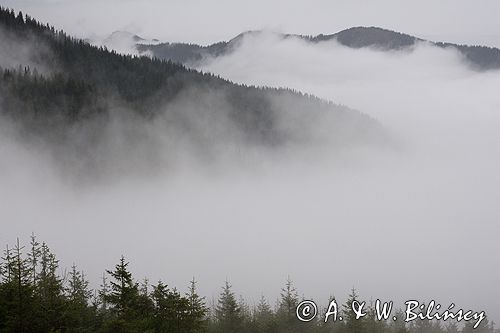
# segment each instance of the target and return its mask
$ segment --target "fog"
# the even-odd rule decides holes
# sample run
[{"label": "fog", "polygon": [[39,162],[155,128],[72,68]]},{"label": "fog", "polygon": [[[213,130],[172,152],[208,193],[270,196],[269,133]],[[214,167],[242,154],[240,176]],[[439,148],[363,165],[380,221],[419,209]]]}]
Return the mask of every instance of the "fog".
[{"label": "fog", "polygon": [[[224,280],[229,279],[237,292],[252,302],[264,294],[272,303],[289,274],[301,294],[325,302],[332,293],[343,301],[351,287],[356,287],[364,298],[393,300],[402,306],[406,299],[436,300],[445,306],[452,302],[467,309],[482,310],[498,322],[499,300],[491,296],[498,293],[499,216],[500,118],[500,72],[473,72],[455,50],[435,48],[424,43],[404,52],[382,52],[368,49],[352,50],[330,42],[313,45],[295,39],[279,40],[272,32],[246,38],[235,52],[221,58],[207,59],[201,68],[240,83],[289,87],[356,108],[380,121],[397,141],[395,147],[332,148],[326,135],[277,153],[245,145],[235,154],[213,152],[216,160],[197,159],[199,143],[208,141],[203,135],[192,144],[164,138],[164,128],[155,124],[136,126],[133,119],[117,119],[118,130],[110,129],[102,152],[96,154],[108,164],[104,179],[74,180],[72,174],[61,173],[60,160],[48,149],[19,141],[12,125],[3,121],[0,131],[0,193],[2,230],[0,242],[12,244],[18,236],[26,242],[32,231],[49,244],[61,260],[62,268],[76,262],[96,286],[104,269],[112,267],[123,253],[129,261],[137,279],[163,280],[182,289],[194,275],[199,281],[200,293],[210,298],[217,296]],[[218,124],[222,129],[215,143],[232,142],[239,134],[227,133],[225,124]],[[135,136],[115,137],[129,127],[143,139],[133,146]],[[179,110],[184,109],[192,96],[178,103]],[[176,158],[174,169],[165,157]],[[202,132],[206,122],[194,129]],[[320,121],[314,125],[325,133]]]},{"label": "fog", "polygon": [[294,225],[301,237],[296,244],[307,248],[288,259],[298,281],[317,296],[329,288],[342,291],[353,284],[365,295],[401,299],[407,297],[430,298],[455,301],[466,306],[483,307],[496,319],[500,303],[489,294],[498,291],[497,282],[500,272],[494,263],[500,248],[496,239],[500,233],[498,201],[500,195],[499,158],[500,138],[498,131],[500,123],[498,88],[500,84],[500,72],[477,73],[469,69],[459,53],[451,49],[439,49],[422,42],[410,51],[386,52],[367,49],[354,50],[329,42],[313,45],[297,39],[279,40],[276,34],[268,33],[248,35],[237,50],[229,56],[207,60],[202,69],[220,74],[229,79],[248,84],[290,87],[331,100],[339,101],[375,117],[398,136],[402,145],[398,153],[368,155],[343,169],[329,168],[322,158],[309,162],[316,165],[320,160],[325,169],[305,173],[279,188],[289,188],[283,198],[290,197],[292,204],[283,208],[281,221]]},{"label": "fog", "polygon": [[42,59],[49,57],[49,53],[48,49],[42,45],[34,43],[34,39],[28,37],[26,40],[20,41],[12,34],[0,29],[0,40],[2,43],[2,48],[0,48],[0,68],[8,68],[15,69],[27,67],[36,68],[38,73],[44,75],[52,73],[53,69],[45,63]]}]

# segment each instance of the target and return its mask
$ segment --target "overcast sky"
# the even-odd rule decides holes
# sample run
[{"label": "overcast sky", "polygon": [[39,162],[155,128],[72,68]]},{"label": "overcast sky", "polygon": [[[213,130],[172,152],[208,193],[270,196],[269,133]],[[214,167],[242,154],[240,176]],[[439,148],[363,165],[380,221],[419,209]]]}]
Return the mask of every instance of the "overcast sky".
[{"label": "overcast sky", "polygon": [[243,31],[263,28],[291,33],[308,34],[333,33],[352,26],[378,26],[411,34],[419,37],[452,42],[500,46],[500,21],[498,17],[500,10],[500,1],[492,0],[471,1],[453,0],[425,0],[411,1],[389,0],[372,1],[358,0],[302,0],[298,1],[284,0],[256,0],[252,1],[230,0],[209,1],[205,0],[90,0],[83,1],[69,0],[7,0],[1,2],[6,6],[25,11],[43,21],[48,21],[74,35],[85,37],[96,35],[106,35],[117,30],[125,30],[140,34],[147,38],[156,38],[167,41],[187,41],[201,43],[208,43],[231,38]]}]

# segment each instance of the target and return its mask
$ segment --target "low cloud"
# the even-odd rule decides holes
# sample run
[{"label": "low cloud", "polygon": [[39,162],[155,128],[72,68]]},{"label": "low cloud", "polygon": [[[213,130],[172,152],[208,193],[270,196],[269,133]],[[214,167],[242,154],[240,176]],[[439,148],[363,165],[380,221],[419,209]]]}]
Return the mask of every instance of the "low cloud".
[{"label": "low cloud", "polygon": [[0,69],[15,69],[29,67],[32,69],[36,68],[39,74],[48,75],[53,72],[52,66],[47,65],[46,59],[50,57],[50,53],[47,47],[41,43],[37,43],[33,37],[28,33],[22,41],[11,33],[0,28],[0,40],[2,44],[2,48],[0,48]]},{"label": "low cloud", "polygon": [[[8,204],[0,211],[0,220],[7,222],[0,239],[4,244],[34,231],[60,254],[63,265],[77,261],[96,285],[103,268],[110,268],[122,253],[130,259],[135,273],[182,287],[194,275],[199,281],[202,295],[217,296],[221,283],[228,277],[238,292],[255,301],[263,292],[271,301],[289,274],[302,294],[324,301],[333,293],[343,299],[352,285],[359,289],[361,296],[402,301],[407,299],[437,300],[488,312],[493,317],[500,307],[499,301],[490,297],[500,276],[496,265],[499,234],[497,200],[500,194],[498,127],[500,123],[499,72],[479,73],[469,70],[457,52],[419,44],[412,50],[397,52],[348,49],[332,42],[313,45],[295,39],[279,40],[270,33],[248,38],[232,54],[208,61],[200,68],[241,83],[293,88],[361,110],[382,123],[397,139],[397,150],[363,146],[340,149],[328,143],[330,123],[322,120],[298,126],[308,121],[307,112],[296,118],[283,118],[282,126],[297,132],[306,127],[311,136],[304,147],[291,147],[286,153],[238,146],[248,141],[229,123],[212,121],[225,117],[212,117],[190,103],[199,97],[211,111],[225,113],[223,96],[190,92],[168,107],[176,109],[173,118],[138,126],[135,118],[113,117],[103,132],[104,140],[90,150],[93,161],[103,160],[112,180],[71,184],[60,174],[52,156],[38,146],[19,144],[4,121],[2,128],[0,201]],[[217,163],[197,158],[215,147],[223,151]],[[163,171],[172,155],[179,162],[174,172],[154,172],[156,164]],[[139,172],[140,177],[121,176],[121,170],[129,168]],[[293,105],[282,100],[276,103],[285,111]],[[178,126],[186,116],[188,129]],[[189,158],[176,157],[188,153]],[[78,129],[71,138],[78,138]]]},{"label": "low cloud", "polygon": [[[377,152],[361,156],[355,163],[329,168],[327,160],[334,161],[333,156],[323,155],[308,161],[313,167],[298,182],[308,180],[307,187],[284,193],[295,193],[297,201],[290,206],[291,216],[279,219],[288,227],[293,224],[302,238],[299,244],[307,244],[317,252],[314,258],[307,259],[307,254],[294,252],[296,262],[305,263],[297,274],[307,282],[306,271],[327,286],[331,279],[346,288],[355,284],[363,292],[375,297],[381,295],[449,299],[468,306],[485,307],[493,315],[500,305],[489,293],[500,273],[492,264],[499,249],[496,240],[500,231],[496,222],[500,216],[495,203],[500,194],[499,159],[500,137],[497,129],[500,124],[499,99],[496,89],[500,84],[500,72],[479,73],[470,70],[461,55],[453,49],[439,49],[423,42],[406,51],[383,52],[371,49],[351,50],[332,41],[315,45],[296,39],[278,40],[276,34],[264,33],[259,35],[249,35],[235,52],[224,57],[209,60],[200,68],[241,83],[271,86],[286,86],[354,107],[377,119],[400,139],[400,150],[388,154]],[[449,258],[459,254],[463,265]],[[322,172],[315,169],[319,162],[323,165]],[[405,279],[393,272],[405,272]],[[476,273],[480,266],[484,273],[480,276]],[[371,273],[376,272],[384,272],[377,277]]]}]

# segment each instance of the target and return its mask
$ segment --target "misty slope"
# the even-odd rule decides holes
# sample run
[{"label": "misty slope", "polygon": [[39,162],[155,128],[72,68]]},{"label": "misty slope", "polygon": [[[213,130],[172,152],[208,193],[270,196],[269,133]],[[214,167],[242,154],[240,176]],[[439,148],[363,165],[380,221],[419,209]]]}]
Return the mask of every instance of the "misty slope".
[{"label": "misty slope", "polygon": [[[134,150],[134,154],[147,154],[137,159],[142,161],[162,155],[170,155],[176,145],[188,143],[196,152],[210,155],[213,150],[235,146],[239,152],[241,147],[278,147],[296,143],[303,144],[324,132],[339,146],[374,142],[382,130],[377,122],[357,111],[290,90],[252,87],[237,85],[209,74],[200,73],[169,61],[121,55],[68,36],[63,32],[39,23],[28,16],[15,15],[13,11],[1,9],[0,14],[0,36],[5,47],[0,52],[0,66],[4,68],[0,78],[0,110],[25,133],[36,141],[41,139],[74,154],[91,156],[106,143],[112,146],[115,141]],[[163,147],[165,141],[169,145],[166,154]],[[152,147],[160,147],[151,153],[146,152]],[[110,135],[110,127],[119,135]],[[107,159],[110,154],[103,153],[102,159]]]},{"label": "misty slope", "polygon": [[[443,48],[454,48],[461,52],[472,68],[483,71],[484,70],[500,69],[500,49],[482,46],[476,46],[460,45],[449,43],[426,41],[416,37],[401,33],[375,27],[355,27],[328,35],[308,36],[285,34],[276,34],[283,38],[299,38],[313,43],[326,42],[335,40],[342,45],[352,48],[360,48],[369,47],[379,49],[384,51],[401,50],[410,48],[418,42],[428,42],[435,46]],[[190,64],[195,63],[207,56],[215,57],[232,51],[244,37],[250,34],[259,34],[259,31],[251,31],[240,34],[228,42],[221,42],[207,46],[201,46],[192,44],[174,43],[161,43],[156,45],[136,44],[138,52],[150,52],[156,57],[186,64]]]}]

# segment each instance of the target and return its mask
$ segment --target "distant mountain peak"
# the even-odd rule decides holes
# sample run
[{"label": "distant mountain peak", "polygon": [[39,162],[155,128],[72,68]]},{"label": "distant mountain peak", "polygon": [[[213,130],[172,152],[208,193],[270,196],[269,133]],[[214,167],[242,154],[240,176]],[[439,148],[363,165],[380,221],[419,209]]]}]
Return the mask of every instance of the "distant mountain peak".
[{"label": "distant mountain peak", "polygon": [[126,39],[131,40],[135,42],[140,42],[145,41],[147,40],[137,35],[127,31],[123,31],[119,30],[115,31],[108,36],[105,40],[106,41],[110,41],[120,39]]},{"label": "distant mountain peak", "polygon": [[142,54],[137,52],[137,46],[145,44],[150,45],[154,45],[159,43],[159,41],[155,39],[150,40],[142,37],[136,34],[126,31],[121,30],[117,30],[112,33],[107,37],[103,39],[99,40],[100,39],[93,40],[92,44],[105,46],[109,49],[114,50],[119,53],[128,54]]},{"label": "distant mountain peak", "polygon": [[238,43],[244,39],[244,38],[251,37],[258,37],[264,35],[270,35],[282,38],[286,36],[284,34],[269,30],[250,30],[241,33],[227,42],[227,44],[234,45]]}]

